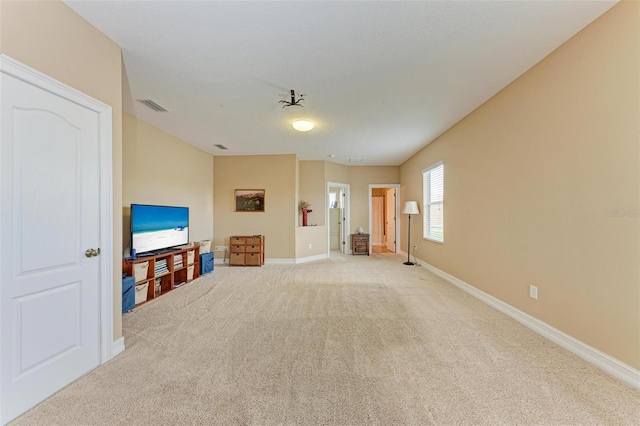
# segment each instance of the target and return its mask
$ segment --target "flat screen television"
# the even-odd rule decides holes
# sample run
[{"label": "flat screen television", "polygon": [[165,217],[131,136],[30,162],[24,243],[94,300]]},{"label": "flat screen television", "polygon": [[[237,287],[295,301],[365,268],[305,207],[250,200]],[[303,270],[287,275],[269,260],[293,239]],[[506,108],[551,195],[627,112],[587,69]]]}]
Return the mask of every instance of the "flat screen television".
[{"label": "flat screen television", "polygon": [[131,242],[132,254],[135,249],[136,256],[141,254],[153,252],[178,246],[188,244],[189,240],[189,209],[185,207],[162,206],[137,204],[131,204]]}]

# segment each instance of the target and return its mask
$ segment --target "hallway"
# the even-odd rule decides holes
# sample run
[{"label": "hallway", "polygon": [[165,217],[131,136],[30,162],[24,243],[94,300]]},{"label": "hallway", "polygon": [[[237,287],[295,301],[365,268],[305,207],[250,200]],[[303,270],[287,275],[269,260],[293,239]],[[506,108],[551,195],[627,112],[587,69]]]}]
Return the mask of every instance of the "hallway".
[{"label": "hallway", "polygon": [[384,253],[393,253],[393,252],[387,249],[385,245],[372,245],[372,252],[373,254]]}]

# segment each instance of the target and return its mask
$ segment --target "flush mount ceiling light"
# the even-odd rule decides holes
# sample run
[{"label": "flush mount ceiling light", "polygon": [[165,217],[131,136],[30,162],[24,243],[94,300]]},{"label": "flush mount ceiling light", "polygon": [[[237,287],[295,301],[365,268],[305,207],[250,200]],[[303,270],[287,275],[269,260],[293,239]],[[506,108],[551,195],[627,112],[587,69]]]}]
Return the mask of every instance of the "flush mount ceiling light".
[{"label": "flush mount ceiling light", "polygon": [[311,121],[307,119],[296,119],[292,124],[293,128],[298,131],[305,132],[312,130],[314,127],[314,123]]},{"label": "flush mount ceiling light", "polygon": [[295,118],[293,120],[292,125],[295,130],[302,132],[308,132],[314,128],[314,122],[307,118],[303,118],[299,116],[303,106],[300,102],[304,100],[304,94],[300,94],[299,98],[296,99],[295,91],[292,89],[290,92],[290,100],[282,100],[278,102],[284,104],[282,108],[287,110],[289,112],[295,114]]}]

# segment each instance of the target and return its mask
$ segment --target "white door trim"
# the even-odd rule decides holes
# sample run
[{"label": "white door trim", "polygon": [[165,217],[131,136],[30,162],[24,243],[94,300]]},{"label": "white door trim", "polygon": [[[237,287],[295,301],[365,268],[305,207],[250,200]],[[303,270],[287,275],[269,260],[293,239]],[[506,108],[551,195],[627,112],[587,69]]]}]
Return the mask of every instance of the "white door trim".
[{"label": "white door trim", "polygon": [[[399,195],[400,191],[400,184],[369,184],[368,197],[368,225],[369,233],[371,233],[372,227],[372,190],[375,188],[396,188],[395,207],[395,216],[396,218],[395,223],[396,253],[400,252],[399,251],[399,246],[398,237],[400,234],[400,220],[398,220],[399,216],[400,206],[400,199]],[[369,242],[369,251],[372,252],[372,240],[370,237]]]},{"label": "white door trim", "polygon": [[100,239],[101,243],[100,268],[100,343],[101,365],[110,360],[114,356],[113,321],[113,220],[112,154],[112,107],[97,100],[81,92],[3,54],[0,54],[0,72],[14,77],[34,86],[76,103],[97,113],[100,118],[99,130],[100,146]]},{"label": "white door trim", "polygon": [[[327,182],[326,196],[325,223],[329,225],[329,196],[330,188],[337,187],[344,189],[344,216],[345,218],[343,226],[344,231],[342,237],[345,243],[344,246],[344,254],[351,254],[350,247],[350,239],[348,234],[350,229],[350,184],[331,182]],[[330,226],[327,226],[327,257],[330,257],[331,252],[330,245]]]}]

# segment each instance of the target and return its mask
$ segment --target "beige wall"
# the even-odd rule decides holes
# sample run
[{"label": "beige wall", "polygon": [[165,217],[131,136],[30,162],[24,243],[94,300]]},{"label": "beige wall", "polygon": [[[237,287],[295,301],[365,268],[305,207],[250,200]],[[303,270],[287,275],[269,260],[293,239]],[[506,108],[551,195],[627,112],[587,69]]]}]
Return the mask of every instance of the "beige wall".
[{"label": "beige wall", "polygon": [[[325,168],[324,161],[299,161],[299,200],[303,200],[311,203],[312,213],[308,213],[308,223],[323,226],[326,224],[326,210],[327,188],[325,182]],[[302,226],[302,215],[298,214],[298,225]]]},{"label": "beige wall", "polygon": [[[271,155],[269,156],[236,156],[214,157],[214,237],[212,245],[228,245],[230,235],[247,235],[260,234],[265,235],[265,258],[270,259],[295,259],[295,230],[297,222],[297,159],[295,155]],[[234,189],[265,189],[265,213],[235,212]]]},{"label": "beige wall", "polygon": [[121,275],[122,183],[122,113],[121,52],[119,46],[100,32],[60,1],[2,1],[0,20],[0,48],[1,52],[27,65],[111,106],[113,115],[113,199],[114,233],[113,237],[114,279],[114,340],[122,336],[121,316]]},{"label": "beige wall", "polygon": [[302,226],[296,228],[296,259],[327,254],[327,230],[326,226],[314,226],[300,227]]},{"label": "beige wall", "polygon": [[350,182],[350,166],[343,165],[329,162],[324,162],[325,166],[325,179],[329,182],[341,183],[345,184]]},{"label": "beige wall", "polygon": [[357,166],[355,167],[350,167],[351,215],[350,232],[355,232],[361,226],[365,232],[369,234],[369,184],[400,184],[400,167],[396,166]]},{"label": "beige wall", "polygon": [[328,162],[325,162],[325,182],[332,182],[341,183],[350,185],[350,212],[349,217],[350,221],[348,233],[355,233],[360,226],[367,233],[369,233],[369,184],[400,184],[400,166],[346,166]]},{"label": "beige wall", "polygon": [[298,180],[299,185],[298,200],[308,201],[311,205],[312,212],[308,214],[308,224],[317,226],[302,227],[302,214],[298,213],[296,233],[296,259],[326,254],[327,252],[327,232],[326,223],[328,212],[326,205],[327,191],[325,180],[325,161],[299,161]]},{"label": "beige wall", "polygon": [[[421,170],[442,159],[445,165],[445,244],[441,245],[421,239],[422,226],[412,227],[412,241],[419,245],[419,257],[458,278],[636,368],[640,368],[640,227],[637,213],[640,206],[639,142],[640,92],[640,3],[624,2],[616,6],[401,166],[402,199],[422,200]],[[528,297],[530,283],[539,286],[538,301]],[[607,210],[631,211],[629,215],[608,218]]]},{"label": "beige wall", "polygon": [[213,156],[164,132],[145,122],[125,113],[123,117],[123,213],[123,242],[125,246],[130,242],[130,203],[168,205],[189,207],[189,236],[191,241],[210,240],[213,236]]}]

